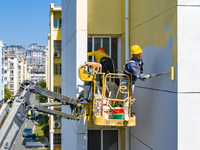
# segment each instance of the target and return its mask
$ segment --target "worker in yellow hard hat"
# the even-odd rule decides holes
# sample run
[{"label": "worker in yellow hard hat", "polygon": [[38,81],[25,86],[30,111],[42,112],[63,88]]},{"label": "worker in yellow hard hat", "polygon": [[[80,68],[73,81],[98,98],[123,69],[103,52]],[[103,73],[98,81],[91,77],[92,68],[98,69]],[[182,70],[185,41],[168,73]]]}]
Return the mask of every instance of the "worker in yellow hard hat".
[{"label": "worker in yellow hard hat", "polygon": [[[104,48],[103,47],[99,47],[96,51],[90,52],[87,53],[87,57],[89,58],[89,57],[94,55],[97,62],[98,64],[99,62],[102,66],[102,72],[106,73],[107,74],[108,72],[113,73],[115,72],[115,69],[113,61],[105,52]],[[115,82],[118,86],[119,84],[119,79],[118,81],[116,78]],[[100,86],[102,86],[102,83],[100,79]]]},{"label": "worker in yellow hard hat", "polygon": [[[123,74],[125,74],[129,76],[131,78],[132,76],[132,96],[134,92],[134,87],[135,83],[138,78],[142,80],[155,77],[157,76],[154,74],[143,74],[143,67],[142,54],[143,50],[141,49],[139,45],[133,45],[131,48],[131,50],[132,58],[125,64]],[[124,115],[124,119],[128,121],[129,119],[128,109],[129,103],[129,98],[125,103]],[[128,80],[127,79],[123,79],[123,82],[128,84]],[[127,98],[127,94],[124,94],[124,98]]]}]

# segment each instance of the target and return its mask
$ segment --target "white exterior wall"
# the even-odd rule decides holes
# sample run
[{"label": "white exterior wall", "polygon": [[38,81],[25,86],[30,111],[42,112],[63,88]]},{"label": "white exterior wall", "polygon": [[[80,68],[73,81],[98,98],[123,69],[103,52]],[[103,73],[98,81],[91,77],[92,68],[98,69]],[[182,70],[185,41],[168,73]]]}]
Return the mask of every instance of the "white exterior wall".
[{"label": "white exterior wall", "polygon": [[15,57],[13,62],[14,64],[14,90],[15,92],[18,91],[19,87],[19,72],[18,61],[18,57]]},{"label": "white exterior wall", "polygon": [[[0,78],[1,76],[0,81],[1,84],[0,89],[0,102],[3,98],[4,100],[4,81],[2,73],[2,71],[1,71],[0,72]],[[2,51],[3,43],[1,39],[0,40],[0,71],[1,69],[2,70],[3,65],[2,62]]]},{"label": "white exterior wall", "polygon": [[[80,64],[84,63],[87,59],[87,0],[63,0],[62,3],[62,94],[73,98],[77,97],[78,93],[83,89],[79,85],[83,85],[83,82],[79,79],[78,74],[78,69]],[[63,150],[67,149],[80,150],[87,150],[87,121],[84,121],[82,117],[81,120],[77,121],[62,119],[62,146],[61,146]],[[70,114],[71,112],[69,106],[62,107],[62,111]]]},{"label": "white exterior wall", "polygon": [[200,35],[200,23],[199,19],[200,11],[200,1],[196,0],[187,1],[185,0],[178,0],[179,5],[177,10],[178,17],[177,15],[178,20],[177,27],[178,31],[177,35],[178,43],[178,59],[177,57],[178,63],[178,98],[177,96],[178,102],[178,150],[195,150],[200,149],[200,122],[199,118],[200,110],[200,79],[199,77],[200,71],[199,67],[200,63],[200,41],[199,43]]}]

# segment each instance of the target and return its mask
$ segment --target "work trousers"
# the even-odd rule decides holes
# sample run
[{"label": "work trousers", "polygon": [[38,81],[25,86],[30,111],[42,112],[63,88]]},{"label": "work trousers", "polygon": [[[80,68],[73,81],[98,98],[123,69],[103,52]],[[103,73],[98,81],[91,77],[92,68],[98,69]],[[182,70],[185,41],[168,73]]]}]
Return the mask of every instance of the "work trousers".
[{"label": "work trousers", "polygon": [[[102,57],[100,61],[100,62],[102,66],[102,72],[106,74],[109,72],[110,73],[115,73],[115,69],[114,64],[112,59],[107,57]],[[119,85],[119,79],[115,79],[115,82],[118,87]],[[102,78],[100,81],[100,86],[102,86]]]},{"label": "work trousers", "polygon": [[[102,72],[106,74],[109,72],[112,73],[114,72],[114,65],[112,59],[107,57],[102,57],[100,61],[100,62],[102,66]],[[102,88],[102,76],[100,79],[100,85]]]}]

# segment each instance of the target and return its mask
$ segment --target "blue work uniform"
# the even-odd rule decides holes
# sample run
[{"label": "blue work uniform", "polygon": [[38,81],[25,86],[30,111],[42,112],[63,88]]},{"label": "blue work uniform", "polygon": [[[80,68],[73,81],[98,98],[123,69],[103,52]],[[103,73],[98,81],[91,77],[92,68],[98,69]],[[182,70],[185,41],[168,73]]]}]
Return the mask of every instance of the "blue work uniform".
[{"label": "blue work uniform", "polygon": [[132,84],[135,84],[135,82],[138,78],[142,80],[143,79],[149,78],[151,76],[149,75],[143,74],[143,63],[142,59],[138,60],[133,57],[132,57],[126,65],[125,63],[123,74],[125,74],[129,76],[131,80],[131,75],[132,77]]}]

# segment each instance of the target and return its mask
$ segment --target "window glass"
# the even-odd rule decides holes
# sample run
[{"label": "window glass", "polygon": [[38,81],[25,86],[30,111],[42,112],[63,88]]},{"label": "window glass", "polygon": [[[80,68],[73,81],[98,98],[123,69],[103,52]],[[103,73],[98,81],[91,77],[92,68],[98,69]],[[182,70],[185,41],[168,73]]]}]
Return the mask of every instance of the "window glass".
[{"label": "window glass", "polygon": [[61,18],[54,18],[54,28],[57,29],[61,29],[61,23],[62,25],[61,21]]},{"label": "window glass", "polygon": [[54,86],[54,92],[61,94],[61,87],[57,86]]},{"label": "window glass", "polygon": [[54,51],[61,51],[62,45],[62,44],[61,40],[54,40]]},{"label": "window glass", "polygon": [[118,148],[118,130],[103,130],[103,149],[108,150],[117,150]]},{"label": "window glass", "polygon": [[118,53],[117,52],[117,38],[112,38],[111,43],[111,47],[112,47],[111,51],[111,55],[114,62],[115,67],[115,71],[118,69],[117,64]]},{"label": "window glass", "polygon": [[[92,52],[92,38],[88,38],[88,52]],[[89,62],[92,62],[92,57],[91,55],[88,59]]]},{"label": "window glass", "polygon": [[103,44],[102,47],[104,48],[106,55],[107,53],[110,57],[109,50],[109,38],[105,38],[101,39],[103,40]]},{"label": "window glass", "polygon": [[88,150],[101,150],[101,130],[88,130]]},{"label": "window glass", "polygon": [[61,75],[61,64],[54,64],[54,75]]},{"label": "window glass", "polygon": [[[119,149],[118,144],[119,140],[118,142],[118,130],[105,130],[101,129],[103,130],[88,130],[88,150],[102,150],[100,149],[107,150],[117,150]],[[102,141],[101,139],[102,136]],[[102,146],[104,147],[101,147]]]},{"label": "window glass", "polygon": [[59,133],[55,133],[53,137],[54,137],[54,144],[61,144],[61,134]]},{"label": "window glass", "polygon": [[101,38],[94,38],[94,51],[98,49],[101,45]]}]

